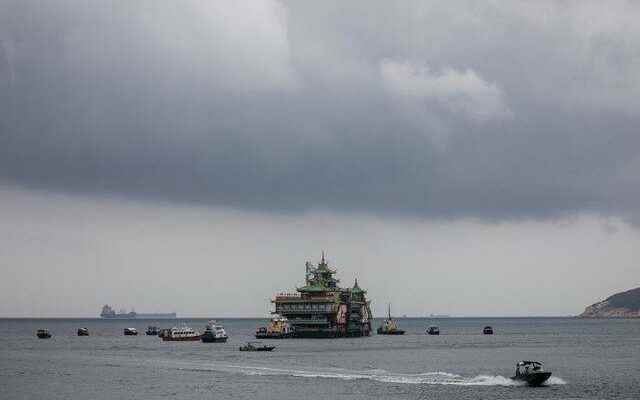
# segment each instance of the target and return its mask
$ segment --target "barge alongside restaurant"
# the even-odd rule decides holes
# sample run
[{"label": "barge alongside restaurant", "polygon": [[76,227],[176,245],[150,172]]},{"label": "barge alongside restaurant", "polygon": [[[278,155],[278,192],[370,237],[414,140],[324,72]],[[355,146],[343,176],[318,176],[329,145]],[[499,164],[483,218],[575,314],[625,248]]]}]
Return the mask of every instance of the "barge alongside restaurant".
[{"label": "barge alongside restaurant", "polygon": [[297,293],[283,293],[276,295],[272,301],[275,305],[275,309],[271,314],[277,314],[287,319],[291,327],[293,337],[306,338],[312,337],[319,338],[352,337],[369,336],[371,331],[371,318],[370,303],[366,298],[366,291],[359,287],[356,279],[353,288],[342,288],[338,286],[339,280],[334,277],[336,270],[329,267],[323,254],[320,263],[316,266],[306,262],[306,277],[304,286],[297,288]]}]

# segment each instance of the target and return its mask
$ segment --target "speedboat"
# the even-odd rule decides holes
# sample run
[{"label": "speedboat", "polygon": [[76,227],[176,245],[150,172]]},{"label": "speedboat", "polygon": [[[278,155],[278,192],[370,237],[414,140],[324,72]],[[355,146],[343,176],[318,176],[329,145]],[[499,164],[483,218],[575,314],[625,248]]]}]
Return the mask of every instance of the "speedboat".
[{"label": "speedboat", "polygon": [[545,370],[544,372],[542,363],[537,361],[521,361],[516,364],[515,376],[511,377],[512,380],[521,381],[525,382],[531,386],[539,386],[549,379],[552,373]]},{"label": "speedboat", "polygon": [[216,321],[209,321],[206,327],[204,332],[201,337],[201,341],[205,343],[226,342],[228,338],[228,336],[223,326],[216,323]]},{"label": "speedboat", "polygon": [[439,327],[435,326],[430,326],[426,331],[427,334],[432,335],[438,335],[440,334]]},{"label": "speedboat", "polygon": [[487,335],[491,335],[495,332],[493,332],[493,328],[490,326],[485,326],[483,329],[483,334]]},{"label": "speedboat", "polygon": [[51,333],[47,330],[49,329],[38,329],[36,333],[36,336],[41,339],[47,339],[52,337]]},{"label": "speedboat", "polygon": [[158,327],[154,326],[148,326],[145,332],[146,335],[151,336],[157,336],[159,332],[159,331]]},{"label": "speedboat", "polygon": [[138,332],[136,328],[131,328],[131,327],[129,328],[124,328],[124,335],[127,336],[137,336],[138,334]]},{"label": "speedboat", "polygon": [[269,345],[258,345],[258,343],[254,342],[247,342],[247,344],[239,347],[240,352],[241,351],[271,351],[275,349],[275,346]]},{"label": "speedboat", "polygon": [[191,328],[186,326],[184,326],[179,328],[175,327],[171,328],[167,335],[163,336],[162,339],[164,341],[200,341],[201,337],[199,333]]},{"label": "speedboat", "polygon": [[78,328],[77,332],[77,336],[89,336],[89,332],[88,328],[84,327],[86,328]]}]

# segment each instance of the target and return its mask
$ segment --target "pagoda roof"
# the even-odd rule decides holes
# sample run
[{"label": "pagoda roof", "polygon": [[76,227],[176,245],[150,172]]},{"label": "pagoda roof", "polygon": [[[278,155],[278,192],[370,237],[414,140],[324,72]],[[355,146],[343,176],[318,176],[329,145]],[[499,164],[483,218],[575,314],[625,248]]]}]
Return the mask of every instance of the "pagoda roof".
[{"label": "pagoda roof", "polygon": [[335,289],[320,285],[317,285],[313,284],[315,285],[308,285],[298,288],[297,289],[298,292],[319,292],[334,291]]},{"label": "pagoda roof", "polygon": [[361,289],[358,284],[357,280],[356,278],[354,285],[351,289],[351,292],[354,293],[366,293],[366,290]]}]

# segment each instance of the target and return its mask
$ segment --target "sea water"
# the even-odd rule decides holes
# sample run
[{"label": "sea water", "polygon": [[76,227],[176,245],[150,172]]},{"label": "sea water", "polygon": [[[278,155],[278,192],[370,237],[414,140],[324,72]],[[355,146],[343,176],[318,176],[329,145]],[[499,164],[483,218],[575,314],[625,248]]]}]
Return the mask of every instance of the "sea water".
[{"label": "sea water", "polygon": [[[372,398],[415,399],[640,399],[640,320],[591,320],[571,318],[443,318],[439,319],[398,319],[400,327],[407,331],[406,335],[339,339],[290,339],[263,341],[278,346],[273,352],[240,352],[237,347],[253,338],[254,329],[267,320],[220,319],[230,337],[227,343],[163,342],[156,337],[143,335],[147,325],[167,327],[184,323],[198,330],[204,330],[207,319],[184,320],[14,319],[0,319],[0,399],[146,399],[169,398],[192,399],[368,399]],[[554,374],[545,387],[532,388],[510,380],[517,360],[540,360]],[[54,336],[45,341],[34,336],[37,328],[48,328]],[[423,332],[430,325],[440,326],[441,336],[429,336]],[[140,333],[138,337],[122,336],[124,327],[135,327]],[[76,337],[78,327],[89,327],[91,337]],[[493,326],[495,335],[481,335],[485,324]]]}]

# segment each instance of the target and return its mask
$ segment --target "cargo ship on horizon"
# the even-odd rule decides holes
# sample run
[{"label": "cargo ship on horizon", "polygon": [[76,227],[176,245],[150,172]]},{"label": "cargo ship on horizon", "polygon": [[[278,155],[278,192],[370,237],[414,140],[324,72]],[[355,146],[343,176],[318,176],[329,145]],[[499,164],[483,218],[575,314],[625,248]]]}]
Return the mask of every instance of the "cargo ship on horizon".
[{"label": "cargo ship on horizon", "polygon": [[125,309],[117,313],[109,305],[105,304],[102,309],[100,317],[106,319],[176,319],[178,315],[174,312],[172,313],[137,313],[133,310],[127,313]]}]

